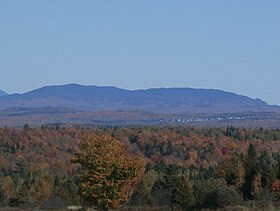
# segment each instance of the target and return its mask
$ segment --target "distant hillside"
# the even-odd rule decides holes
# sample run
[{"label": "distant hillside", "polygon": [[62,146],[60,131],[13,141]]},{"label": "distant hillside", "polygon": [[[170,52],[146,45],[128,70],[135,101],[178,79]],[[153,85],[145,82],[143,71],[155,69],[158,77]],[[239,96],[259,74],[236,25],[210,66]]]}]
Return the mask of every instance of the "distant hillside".
[{"label": "distant hillside", "polygon": [[69,85],[49,86],[38,89],[22,94],[15,94],[0,97],[0,108],[5,108],[24,107],[29,108],[44,107],[48,106],[53,107],[61,107],[87,111],[121,110],[132,111],[142,111],[172,113],[216,113],[258,111],[256,112],[269,111],[280,111],[279,106],[271,106],[259,99],[252,99],[248,97],[224,91],[211,89],[173,88],[161,88],[132,91],[111,87],[86,86],[75,84],[67,84]]},{"label": "distant hillside", "polygon": [[2,96],[6,96],[8,94],[5,92],[0,90],[0,98]]}]

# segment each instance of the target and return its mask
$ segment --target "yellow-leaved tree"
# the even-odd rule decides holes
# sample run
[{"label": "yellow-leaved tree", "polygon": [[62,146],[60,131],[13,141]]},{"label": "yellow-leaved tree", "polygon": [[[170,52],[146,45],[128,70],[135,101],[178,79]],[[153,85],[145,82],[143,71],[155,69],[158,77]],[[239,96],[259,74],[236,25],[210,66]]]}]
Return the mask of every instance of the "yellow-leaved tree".
[{"label": "yellow-leaved tree", "polygon": [[75,156],[72,160],[73,163],[79,163],[81,166],[81,170],[78,176],[80,177],[79,193],[83,204],[88,207],[94,207],[98,209],[105,210],[112,208],[118,208],[128,201],[136,186],[140,180],[144,172],[144,161],[140,155],[134,155],[129,154],[121,143],[121,142],[107,135],[102,135],[88,138],[82,141],[80,148],[80,153],[75,154]]}]

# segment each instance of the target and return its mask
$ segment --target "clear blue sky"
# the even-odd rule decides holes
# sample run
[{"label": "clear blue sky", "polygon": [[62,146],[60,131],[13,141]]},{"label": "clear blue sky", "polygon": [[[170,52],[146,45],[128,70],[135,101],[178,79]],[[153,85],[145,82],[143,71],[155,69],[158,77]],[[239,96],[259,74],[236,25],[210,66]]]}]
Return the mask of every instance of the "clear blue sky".
[{"label": "clear blue sky", "polygon": [[157,87],[188,87],[215,88],[263,99],[271,104],[280,104],[280,0],[274,0],[163,0],[50,0],[0,0],[0,89],[12,93],[16,92],[20,93],[47,85],[73,83],[100,85],[112,85],[122,88],[133,89]]}]

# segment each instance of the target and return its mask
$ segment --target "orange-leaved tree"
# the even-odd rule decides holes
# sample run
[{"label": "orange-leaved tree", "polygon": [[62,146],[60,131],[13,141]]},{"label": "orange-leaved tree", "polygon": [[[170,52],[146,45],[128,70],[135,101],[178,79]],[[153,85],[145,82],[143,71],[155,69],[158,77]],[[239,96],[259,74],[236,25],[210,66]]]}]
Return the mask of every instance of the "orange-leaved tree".
[{"label": "orange-leaved tree", "polygon": [[143,175],[144,169],[144,161],[140,155],[134,155],[129,154],[121,143],[121,142],[109,136],[102,135],[84,139],[80,146],[80,153],[75,154],[75,156],[72,160],[73,163],[79,163],[81,166],[81,172],[79,173],[80,181],[79,192],[83,205],[90,207],[95,207],[98,209],[105,210],[111,208],[116,208],[121,207],[124,203],[128,201],[133,191]]},{"label": "orange-leaved tree", "polygon": [[271,186],[271,190],[274,195],[278,201],[280,198],[280,179],[276,179],[272,184]]}]

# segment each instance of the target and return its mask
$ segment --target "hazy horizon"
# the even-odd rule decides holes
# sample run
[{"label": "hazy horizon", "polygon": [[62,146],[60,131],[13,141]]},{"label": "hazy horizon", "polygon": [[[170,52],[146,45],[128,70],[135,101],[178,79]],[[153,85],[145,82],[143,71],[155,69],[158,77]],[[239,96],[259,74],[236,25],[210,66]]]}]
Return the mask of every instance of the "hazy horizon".
[{"label": "hazy horizon", "polygon": [[31,0],[21,1],[5,0],[0,2],[0,68],[1,72],[0,85],[0,90],[10,93],[22,93],[45,86],[75,83],[86,85],[109,86],[132,90],[165,87],[181,87],[217,89],[264,100],[270,104],[280,104],[280,98],[279,94],[280,86],[278,79],[280,75],[280,30],[277,23],[280,18],[280,2],[275,0],[269,2],[258,0],[252,2],[239,0],[235,1],[189,1],[179,0],[171,1],[159,0],[151,1],[145,0],[133,2],[127,0],[115,1],[91,1],[87,0],[78,2],[73,0],[49,1],[39,1]]}]

